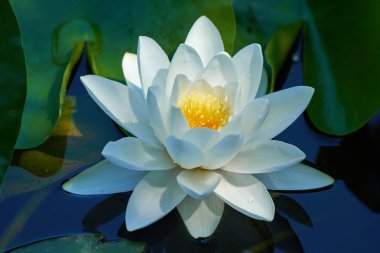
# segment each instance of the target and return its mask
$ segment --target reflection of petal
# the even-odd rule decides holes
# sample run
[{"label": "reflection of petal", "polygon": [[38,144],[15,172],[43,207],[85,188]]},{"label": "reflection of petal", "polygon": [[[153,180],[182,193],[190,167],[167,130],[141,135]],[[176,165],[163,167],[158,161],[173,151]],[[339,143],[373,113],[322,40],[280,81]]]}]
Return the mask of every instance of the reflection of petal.
[{"label": "reflection of petal", "polygon": [[200,169],[194,169],[192,170],[185,170],[180,173],[177,177],[177,181],[184,192],[192,197],[197,199],[201,199],[209,195],[216,188],[219,183],[221,179],[221,175],[217,173],[208,170]]},{"label": "reflection of petal", "polygon": [[118,194],[114,194],[108,197],[97,204],[93,207],[91,209],[83,218],[82,223],[84,227],[86,232],[97,233],[101,233],[97,229],[102,225],[112,221],[120,215],[125,213],[125,210],[129,199],[129,195],[120,193]]},{"label": "reflection of petal", "polygon": [[176,167],[172,160],[164,149],[146,143],[139,139],[132,137],[126,137],[116,141],[107,143],[102,152],[102,155],[113,164],[127,169],[134,170],[150,171],[155,170],[165,170],[170,169]]},{"label": "reflection of petal", "polygon": [[201,58],[204,65],[207,65],[210,60],[213,56],[219,52],[224,51],[223,42],[218,30],[210,20],[206,17],[202,16],[194,23],[186,38],[185,44],[189,45],[197,51]]},{"label": "reflection of petal", "polygon": [[[276,209],[276,212],[281,212],[279,213],[284,214],[299,223],[305,226],[309,227],[313,227],[313,224],[311,219],[307,212],[298,202],[291,198],[285,195],[276,193],[279,195],[276,197],[272,197],[274,201]],[[274,193],[276,192],[271,192]]]},{"label": "reflection of petal", "polygon": [[303,164],[298,164],[284,170],[268,173],[255,175],[268,189],[273,190],[305,190],[322,188],[332,184],[335,180],[325,173]]},{"label": "reflection of petal", "polygon": [[147,172],[142,172],[129,170],[110,164],[106,159],[89,168],[85,170],[76,176],[72,178],[62,186],[64,190],[72,193],[84,195],[105,194],[109,194],[121,192],[125,192],[133,190],[136,185],[144,176]]},{"label": "reflection of petal", "polygon": [[224,202],[240,212],[252,218],[269,221],[273,220],[275,208],[271,197],[264,185],[253,176],[249,175],[233,173],[222,171],[221,173],[223,177],[217,188],[214,191]]},{"label": "reflection of petal", "polygon": [[269,100],[270,104],[270,110],[268,115],[262,126],[256,135],[256,138],[267,140],[271,139],[276,136],[280,133],[285,129],[299,117],[305,109],[309,103],[313,94],[314,90],[313,88],[305,86],[298,86],[271,93],[262,97]]},{"label": "reflection of petal", "polygon": [[242,151],[235,156],[234,159],[222,168],[224,170],[239,173],[255,174],[256,173],[265,173],[280,170],[301,162],[305,158],[305,154],[295,146],[280,141],[271,140],[262,142],[256,144],[252,144],[248,146]]},{"label": "reflection of petal", "polygon": [[215,230],[219,223],[223,213],[224,207],[224,202],[222,201],[216,196],[213,194],[202,200],[197,200],[190,197],[186,197],[177,207],[177,211],[178,210],[187,228],[191,235],[195,238],[205,237],[209,237]]},{"label": "reflection of petal", "polygon": [[150,172],[138,183],[131,196],[127,207],[125,219],[127,228],[130,232],[147,226],[162,218],[173,209],[185,198],[186,194],[182,191],[177,182],[176,177],[181,170],[173,169],[175,170],[161,171],[156,171]]},{"label": "reflection of petal", "polygon": [[[168,69],[170,64],[169,60],[166,54],[158,44],[152,39],[148,37],[144,36],[140,36],[138,43],[138,63],[140,78],[145,94],[147,93],[148,89],[152,86],[154,81],[157,81],[157,78],[161,75],[162,71]],[[165,76],[161,76],[163,78]]]}]

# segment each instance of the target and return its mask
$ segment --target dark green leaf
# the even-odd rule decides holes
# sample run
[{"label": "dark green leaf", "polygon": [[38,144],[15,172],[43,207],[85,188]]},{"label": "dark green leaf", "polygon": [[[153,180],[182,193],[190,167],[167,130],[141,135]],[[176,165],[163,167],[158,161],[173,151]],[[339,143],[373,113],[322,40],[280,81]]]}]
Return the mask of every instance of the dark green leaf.
[{"label": "dark green leaf", "polygon": [[78,236],[62,237],[49,240],[46,240],[25,246],[12,251],[10,252],[17,253],[33,253],[37,252],[42,253],[72,253],[76,252],[89,253],[126,253],[124,252],[133,253],[139,253],[143,252],[144,248],[144,244],[140,243],[132,242],[124,240],[115,242],[111,242],[99,243],[101,236],[97,235],[81,235],[83,236]]},{"label": "dark green leaf", "polygon": [[58,119],[71,70],[78,58],[83,42],[87,42],[87,48],[91,66],[94,73],[106,77],[119,80],[123,80],[121,68],[121,58],[126,51],[136,52],[138,35],[148,35],[156,40],[167,53],[171,54],[179,44],[185,40],[186,35],[194,21],[201,15],[207,15],[221,31],[227,50],[231,52],[235,33],[235,24],[230,0],[184,1],[168,0],[160,1],[120,0],[114,1],[96,0],[92,1],[62,0],[57,1],[39,0],[34,1],[20,0],[10,0],[19,22],[24,46],[28,76],[28,92],[22,122],[20,134],[17,143],[17,148],[28,148],[41,144],[50,134]]},{"label": "dark green leaf", "polygon": [[[266,46],[277,29],[304,20],[304,41],[303,60],[304,80],[305,84],[313,86],[316,90],[314,97],[308,110],[309,116],[316,127],[329,134],[340,135],[351,133],[366,123],[380,107],[380,84],[380,73],[378,69],[380,62],[380,33],[376,32],[380,29],[380,20],[378,16],[380,9],[380,4],[374,0],[363,2],[358,1],[298,0],[259,0],[255,1],[239,0],[234,3],[237,19],[237,49],[248,43],[258,42]],[[277,41],[276,43],[287,43],[292,36],[292,30],[281,35],[286,39]],[[278,61],[283,55],[267,54],[269,63]]]},{"label": "dark green leaf", "polygon": [[0,142],[0,188],[12,155],[20,127],[22,113],[24,105],[26,92],[26,80],[24,58],[21,46],[21,40],[16,19],[8,2],[9,1],[0,1],[0,87],[0,131],[1,135]]}]

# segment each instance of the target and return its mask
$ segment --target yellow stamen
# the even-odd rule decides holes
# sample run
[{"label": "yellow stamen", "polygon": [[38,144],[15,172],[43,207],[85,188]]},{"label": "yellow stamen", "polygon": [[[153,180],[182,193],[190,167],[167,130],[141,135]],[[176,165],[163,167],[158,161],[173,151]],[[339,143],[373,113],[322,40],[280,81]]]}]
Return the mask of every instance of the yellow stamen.
[{"label": "yellow stamen", "polygon": [[198,127],[206,127],[212,129],[217,130],[221,128],[228,123],[229,118],[231,114],[229,106],[225,100],[216,96],[212,94],[201,94],[193,92],[178,102],[178,106],[181,110],[185,116],[191,128]]}]

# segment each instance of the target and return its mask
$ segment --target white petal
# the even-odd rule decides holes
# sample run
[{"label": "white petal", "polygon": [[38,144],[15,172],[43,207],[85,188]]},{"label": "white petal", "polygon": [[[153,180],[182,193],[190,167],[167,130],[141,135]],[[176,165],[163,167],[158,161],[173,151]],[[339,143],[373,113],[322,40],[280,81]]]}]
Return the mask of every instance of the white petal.
[{"label": "white petal", "polygon": [[254,99],[250,100],[246,106],[244,108],[241,118],[242,129],[245,135],[245,143],[246,143],[252,140],[260,127],[261,127],[269,112],[269,101],[266,99],[258,98],[260,99]]},{"label": "white petal", "polygon": [[221,136],[218,131],[213,130],[209,128],[192,128],[187,132],[186,132],[183,139],[193,144],[204,153],[211,147],[213,146],[220,141],[221,137]]},{"label": "white petal", "polygon": [[219,52],[224,51],[223,41],[218,30],[210,20],[206,17],[202,16],[194,23],[191,29],[186,38],[185,44],[189,45],[197,51],[201,58],[204,65],[208,65],[207,64],[213,56]]},{"label": "white petal", "polygon": [[202,70],[203,66],[200,58],[196,51],[191,47],[187,45],[181,44],[177,49],[172,59],[168,72],[166,84],[166,93],[171,94],[175,79],[179,75],[185,75],[192,82]]},{"label": "white petal", "polygon": [[179,165],[183,168],[188,169],[192,169],[198,167],[202,164],[204,160],[204,156],[201,151],[195,145],[188,141],[178,139],[174,136],[169,136],[166,140],[166,148],[172,159]]},{"label": "white petal", "polygon": [[245,47],[238,52],[233,58],[234,63],[236,68],[238,77],[238,81],[240,85],[241,91],[241,101],[240,105],[243,106],[252,98],[254,98],[258,90],[262,74],[263,64],[263,58],[261,46],[258,44],[252,44]]},{"label": "white petal", "polygon": [[122,60],[122,67],[123,73],[128,85],[134,85],[138,87],[142,88],[139,73],[137,55],[135,54],[129,53],[125,53]]},{"label": "white petal", "polygon": [[201,200],[197,200],[190,197],[186,197],[177,207],[177,209],[188,230],[192,237],[197,238],[202,238],[209,237],[214,232],[218,225],[221,219],[223,213],[224,207],[224,202],[222,201],[216,196],[213,194],[205,199]]},{"label": "white petal", "polygon": [[256,98],[259,98],[265,95],[267,95],[266,94],[268,90],[268,76],[267,72],[265,68],[263,68],[262,73],[261,81],[260,82],[259,87],[256,94]]},{"label": "white petal", "polygon": [[239,115],[233,115],[229,121],[224,127],[219,130],[218,130],[221,135],[224,136],[231,134],[235,134],[240,131],[242,130],[241,121],[241,114],[237,114]]},{"label": "white petal", "polygon": [[246,175],[226,172],[222,172],[223,177],[220,183],[214,192],[226,203],[238,211],[252,218],[269,221],[273,221],[275,209],[273,201],[270,195],[264,185],[252,175]]},{"label": "white petal", "polygon": [[[132,134],[148,142],[156,144],[159,143],[148,122],[142,120],[147,117],[146,112],[146,105],[142,102],[138,104],[132,104],[131,98],[136,94],[129,88],[125,85],[99,76],[90,75],[80,77],[82,82],[91,96],[101,109],[114,121]],[[136,114],[135,112],[135,108],[140,108]],[[141,100],[137,99],[133,102]]]},{"label": "white petal", "polygon": [[167,98],[164,93],[163,89],[159,86],[149,87],[147,97],[148,112],[150,119],[151,125],[155,134],[163,145],[168,134],[166,126],[167,114],[168,102],[169,102]]},{"label": "white petal", "polygon": [[220,168],[226,164],[226,163],[230,162],[239,151],[243,143],[244,139],[243,135],[240,133],[228,135],[224,137],[216,144],[208,150],[206,152],[206,159],[202,166],[203,168],[210,169],[216,169]]},{"label": "white petal", "polygon": [[182,138],[185,133],[190,129],[188,122],[186,118],[178,107],[173,106],[169,106],[168,118],[168,122],[169,134],[170,135],[176,136],[178,138]]},{"label": "white petal", "polygon": [[75,176],[65,183],[62,186],[65,191],[76,194],[85,195],[108,194],[131,191],[144,176],[145,176],[146,172],[136,171],[130,170],[113,165],[106,160],[104,160],[87,169]]},{"label": "white petal", "polygon": [[269,141],[261,142],[249,145],[236,155],[234,159],[232,160],[222,168],[224,170],[239,173],[255,174],[256,173],[266,173],[280,170],[296,164],[300,162],[305,158],[305,154],[295,146],[280,141],[270,140]]},{"label": "white petal", "polygon": [[160,82],[164,82],[165,81],[167,69],[169,68],[170,62],[166,54],[158,44],[152,39],[148,37],[144,36],[140,36],[138,43],[138,63],[140,78],[143,87],[146,94],[149,87]]},{"label": "white petal", "polygon": [[223,87],[230,83],[237,83],[237,76],[235,67],[231,57],[225,52],[221,52],[214,56],[210,61],[204,70],[196,79],[203,79],[207,81],[212,87],[219,86]]},{"label": "white petal", "polygon": [[175,79],[172,91],[170,95],[170,104],[174,106],[177,106],[179,100],[184,93],[190,88],[191,84],[191,83],[187,78],[186,76],[182,75],[177,75],[177,76]]},{"label": "white petal", "polygon": [[181,189],[176,181],[176,177],[181,170],[178,169],[167,171],[154,171],[150,172],[138,183],[131,196],[128,203],[125,218],[127,230],[132,231],[145,227],[160,219],[172,210],[185,198],[186,194]]},{"label": "white petal", "polygon": [[141,140],[133,137],[127,137],[119,140],[115,142],[108,142],[102,151],[102,155],[113,164],[118,166],[132,170],[140,170],[144,171],[159,170],[165,170],[170,169],[176,167],[172,160],[164,149],[145,143]]},{"label": "white petal", "polygon": [[256,137],[260,139],[267,140],[271,139],[276,136],[280,133],[285,129],[299,117],[305,109],[309,103],[313,94],[314,90],[313,88],[306,86],[298,86],[272,93],[262,97],[270,101],[270,111],[266,119],[257,134]]},{"label": "white petal", "polygon": [[324,173],[309,166],[302,164],[298,164],[280,171],[255,175],[268,189],[273,190],[305,190],[316,189],[320,188],[325,187],[334,183],[334,179],[328,175]]},{"label": "white petal", "polygon": [[211,193],[212,193],[219,183],[221,179],[221,175],[217,173],[208,170],[200,169],[194,169],[192,170],[185,170],[180,173],[177,177],[177,181],[184,192],[196,199],[202,199],[206,197]]}]

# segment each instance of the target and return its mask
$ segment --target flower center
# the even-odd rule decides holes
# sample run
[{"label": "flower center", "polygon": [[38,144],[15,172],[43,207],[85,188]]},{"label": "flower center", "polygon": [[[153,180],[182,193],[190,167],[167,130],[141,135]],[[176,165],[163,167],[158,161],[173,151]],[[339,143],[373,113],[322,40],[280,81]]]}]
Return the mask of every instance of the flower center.
[{"label": "flower center", "polygon": [[201,127],[206,127],[212,129],[217,130],[221,128],[228,123],[229,118],[231,114],[229,105],[227,104],[225,100],[212,94],[203,94],[192,92],[189,95],[182,99],[178,102],[178,106],[181,110],[185,116],[189,124],[190,128]]}]

